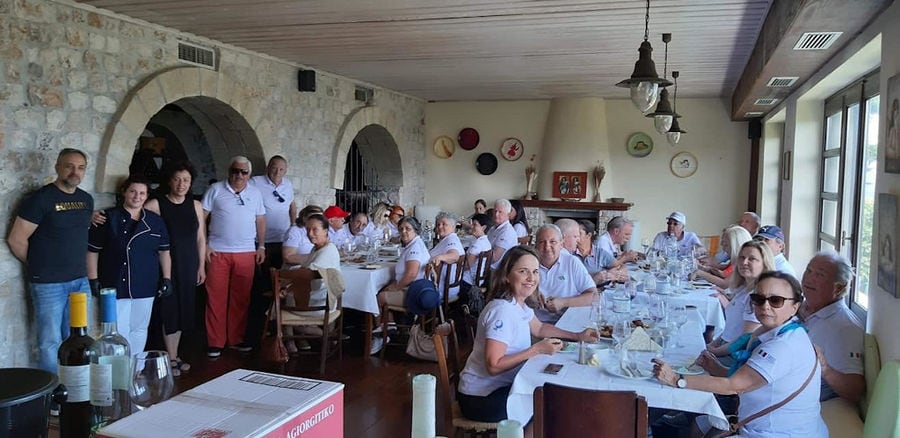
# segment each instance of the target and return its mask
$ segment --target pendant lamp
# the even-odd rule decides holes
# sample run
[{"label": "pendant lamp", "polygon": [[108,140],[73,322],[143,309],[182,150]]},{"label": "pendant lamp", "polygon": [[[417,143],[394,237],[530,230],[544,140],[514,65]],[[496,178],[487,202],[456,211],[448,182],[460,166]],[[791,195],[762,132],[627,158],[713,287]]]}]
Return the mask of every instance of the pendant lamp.
[{"label": "pendant lamp", "polygon": [[667,140],[671,146],[675,146],[680,141],[681,135],[688,132],[680,128],[677,118],[681,117],[677,113],[677,79],[679,76],[679,71],[673,71],[674,86],[673,107],[673,112],[676,113],[671,126],[667,133],[666,132]]},{"label": "pendant lamp", "polygon": [[650,1],[647,0],[646,4],[645,21],[645,28],[644,39],[639,48],[639,58],[632,73],[631,77],[616,84],[616,86],[630,89],[630,96],[632,101],[639,110],[643,113],[647,112],[656,104],[659,93],[659,87],[666,87],[672,83],[659,77],[656,71],[655,64],[652,59],[652,47],[648,40],[649,34],[649,19]]},{"label": "pendant lamp", "polygon": [[[674,119],[676,115],[672,108],[668,98],[669,94],[667,88],[663,87],[660,91],[657,105],[655,111],[644,116],[654,118],[654,127],[657,132],[661,134],[666,134],[671,127]],[[665,44],[664,72],[663,77],[665,80],[667,69],[667,58],[668,44],[671,40],[671,33],[662,33],[662,40]]]}]

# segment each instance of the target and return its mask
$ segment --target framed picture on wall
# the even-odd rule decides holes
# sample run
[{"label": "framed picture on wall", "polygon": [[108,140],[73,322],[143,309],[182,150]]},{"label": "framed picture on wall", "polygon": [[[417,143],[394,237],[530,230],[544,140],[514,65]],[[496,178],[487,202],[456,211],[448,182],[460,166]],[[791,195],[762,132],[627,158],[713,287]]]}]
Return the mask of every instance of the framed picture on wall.
[{"label": "framed picture on wall", "polygon": [[887,125],[885,141],[886,142],[885,155],[885,172],[890,173],[900,173],[900,73],[889,79],[887,91]]},{"label": "framed picture on wall", "polygon": [[586,198],[587,184],[587,172],[553,172],[553,197],[565,200],[578,200]]},{"label": "framed picture on wall", "polygon": [[897,230],[897,197],[888,193],[879,193],[878,198],[877,219],[878,231],[876,247],[872,249],[877,252],[877,283],[879,287],[896,297],[900,297],[900,292],[897,288],[897,250],[896,246]]}]

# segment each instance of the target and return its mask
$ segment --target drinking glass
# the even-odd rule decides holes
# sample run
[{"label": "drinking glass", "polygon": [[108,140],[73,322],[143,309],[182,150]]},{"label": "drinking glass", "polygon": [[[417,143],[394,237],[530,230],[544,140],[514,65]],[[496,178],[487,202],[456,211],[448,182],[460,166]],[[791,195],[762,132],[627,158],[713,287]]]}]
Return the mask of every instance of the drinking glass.
[{"label": "drinking glass", "polygon": [[[671,317],[675,325],[674,332],[681,332],[688,319],[687,311],[685,305],[675,305],[672,309],[671,313]],[[675,348],[682,348],[685,347],[676,340]]]},{"label": "drinking glass", "polygon": [[612,335],[617,344],[621,346],[629,336],[631,333],[631,320],[630,322],[627,317],[622,320],[616,323],[614,327]]},{"label": "drinking glass", "polygon": [[641,242],[643,253],[649,256],[648,252],[651,243],[649,238],[643,238]]},{"label": "drinking glass", "polygon": [[171,397],[174,387],[174,383],[168,355],[165,351],[146,351],[136,355],[133,360],[134,366],[132,383],[129,389],[129,395],[136,406],[141,410],[149,407],[154,404],[164,401]]}]

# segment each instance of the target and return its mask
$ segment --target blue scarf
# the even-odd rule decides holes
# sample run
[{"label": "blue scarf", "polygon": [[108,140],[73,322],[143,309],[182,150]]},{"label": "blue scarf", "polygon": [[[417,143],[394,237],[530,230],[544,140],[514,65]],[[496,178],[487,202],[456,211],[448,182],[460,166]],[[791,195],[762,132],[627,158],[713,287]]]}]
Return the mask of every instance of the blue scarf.
[{"label": "blue scarf", "polygon": [[[761,341],[757,338],[750,344],[751,333],[745,333],[729,345],[729,354],[735,361],[728,370],[728,377],[732,376],[739,368],[745,364],[750,357],[753,351],[760,345]],[[777,332],[776,337],[798,328],[806,329],[803,325],[795,321],[785,325]]]}]

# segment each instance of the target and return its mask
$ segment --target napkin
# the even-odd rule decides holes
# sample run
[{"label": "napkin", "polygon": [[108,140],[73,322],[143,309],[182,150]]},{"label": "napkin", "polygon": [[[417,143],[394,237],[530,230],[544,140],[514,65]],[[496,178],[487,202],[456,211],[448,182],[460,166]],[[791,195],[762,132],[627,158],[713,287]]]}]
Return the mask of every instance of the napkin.
[{"label": "napkin", "polygon": [[653,341],[643,328],[639,327],[635,327],[630,335],[623,344],[624,350],[658,352],[662,351],[662,347]]}]

